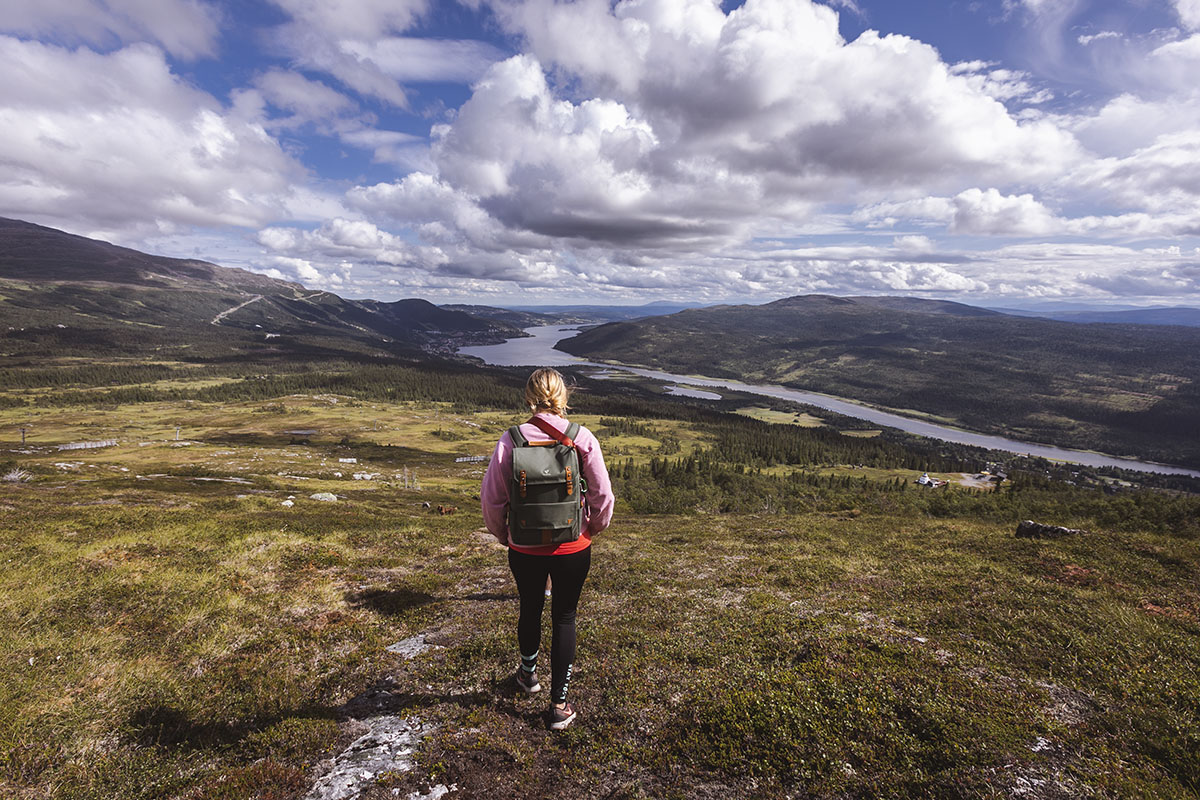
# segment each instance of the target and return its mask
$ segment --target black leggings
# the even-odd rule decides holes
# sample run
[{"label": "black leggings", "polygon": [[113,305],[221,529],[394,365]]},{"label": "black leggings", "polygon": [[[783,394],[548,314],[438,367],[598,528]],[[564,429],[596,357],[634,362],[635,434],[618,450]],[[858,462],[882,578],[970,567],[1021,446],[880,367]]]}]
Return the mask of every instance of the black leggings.
[{"label": "black leggings", "polygon": [[522,656],[527,661],[539,651],[541,636],[541,617],[545,599],[544,591],[548,574],[552,582],[552,622],[551,663],[552,677],[551,698],[553,702],[565,702],[576,651],[576,611],[582,588],[590,567],[591,551],[589,547],[576,553],[565,555],[544,556],[530,555],[509,548],[509,564],[515,579],[520,597],[520,614],[518,624],[518,642]]}]

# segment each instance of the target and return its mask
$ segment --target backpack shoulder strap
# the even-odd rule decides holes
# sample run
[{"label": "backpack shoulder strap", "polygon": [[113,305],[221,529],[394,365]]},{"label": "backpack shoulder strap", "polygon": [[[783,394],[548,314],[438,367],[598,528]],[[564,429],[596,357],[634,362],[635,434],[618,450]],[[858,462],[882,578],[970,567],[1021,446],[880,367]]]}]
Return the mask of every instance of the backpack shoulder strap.
[{"label": "backpack shoulder strap", "polygon": [[579,423],[570,422],[565,432],[566,436],[574,442],[577,438],[580,427]]},{"label": "backpack shoulder strap", "polygon": [[528,441],[521,433],[518,426],[511,426],[508,431],[511,439],[515,447],[523,447],[528,445]]},{"label": "backpack shoulder strap", "polygon": [[571,448],[575,447],[574,437],[571,433],[572,427],[576,434],[579,428],[577,424],[571,422],[566,433],[560,432],[551,424],[535,416],[528,421],[533,425],[561,444]]}]

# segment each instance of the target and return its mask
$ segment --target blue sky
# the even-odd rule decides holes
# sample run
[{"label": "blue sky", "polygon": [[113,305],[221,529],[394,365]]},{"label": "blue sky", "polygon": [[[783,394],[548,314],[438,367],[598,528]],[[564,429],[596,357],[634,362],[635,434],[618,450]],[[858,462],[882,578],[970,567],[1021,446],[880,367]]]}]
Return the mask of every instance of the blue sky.
[{"label": "blue sky", "polygon": [[903,294],[1009,306],[1078,301],[1109,305],[1200,304],[1200,0],[954,0],[950,2],[605,0],[7,0],[0,21],[0,213],[155,252],[239,266],[350,296],[498,304],[764,301],[798,293]]}]

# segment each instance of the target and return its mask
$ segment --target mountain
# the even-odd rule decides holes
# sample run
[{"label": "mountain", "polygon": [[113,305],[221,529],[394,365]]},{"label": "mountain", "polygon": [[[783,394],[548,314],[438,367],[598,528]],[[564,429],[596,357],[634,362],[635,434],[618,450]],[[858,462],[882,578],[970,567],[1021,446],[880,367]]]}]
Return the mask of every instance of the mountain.
[{"label": "mountain", "polygon": [[694,307],[690,305],[663,301],[633,306],[598,305],[530,306],[517,306],[514,310],[533,313],[555,318],[555,324],[575,324],[637,319],[674,313]]},{"label": "mountain", "polygon": [[518,328],[522,328],[560,324],[564,324],[557,315],[549,314],[541,314],[496,307],[464,304],[446,304],[439,307],[443,309],[466,313],[478,318],[498,321]]},{"label": "mountain", "polygon": [[494,342],[520,333],[513,326],[413,299],[391,302],[348,300],[328,292],[308,290],[303,285],[202,261],[156,256],[17,220],[0,219],[0,351],[11,357],[99,354],[171,353],[217,357],[287,354],[419,356],[422,351],[451,352],[458,346]]},{"label": "mountain", "polygon": [[1044,311],[1025,311],[996,309],[1005,313],[1024,316],[1032,316],[1070,322],[1157,325],[1175,325],[1191,327],[1200,327],[1200,309],[1185,307],[1157,307],[1147,308],[1112,310]]},{"label": "mountain", "polygon": [[719,306],[633,321],[607,323],[559,344],[559,349],[587,358],[651,366],[669,371],[779,384],[851,398],[909,414],[1020,439],[1195,466],[1200,465],[1200,329],[1143,325],[1080,324],[1009,315],[956,303],[906,298],[808,296],[787,298],[760,306]]},{"label": "mountain", "polygon": [[559,325],[593,325],[610,321],[627,320],[673,313],[693,307],[671,302],[658,301],[638,306],[536,306],[505,308],[474,305],[452,304],[440,306],[445,309],[463,311],[477,317],[496,320],[523,328],[538,326]]}]

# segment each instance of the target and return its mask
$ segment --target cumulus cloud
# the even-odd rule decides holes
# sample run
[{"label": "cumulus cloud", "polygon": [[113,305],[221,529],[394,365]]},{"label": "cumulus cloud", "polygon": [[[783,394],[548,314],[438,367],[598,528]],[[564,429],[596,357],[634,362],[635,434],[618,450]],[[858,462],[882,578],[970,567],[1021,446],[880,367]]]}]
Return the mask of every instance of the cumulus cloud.
[{"label": "cumulus cloud", "polygon": [[[1023,238],[1071,235],[1079,236],[1166,237],[1193,235],[1200,231],[1200,215],[1176,209],[1155,214],[1141,211],[1118,214],[1067,216],[1057,213],[1030,194],[1006,195],[993,188],[986,189],[972,188],[951,197],[927,197],[905,201],[877,203],[857,209],[851,217],[869,229],[894,228],[907,224],[927,228],[940,228],[953,235]],[[1118,170],[1111,164],[1105,172],[1102,161],[1089,167],[1089,178],[1082,171],[1071,180],[1091,181],[1109,191],[1114,185],[1112,174]],[[1141,178],[1135,174],[1129,177],[1131,195],[1142,190]]]},{"label": "cumulus cloud", "polygon": [[[933,234],[967,237],[1165,236],[1195,228],[1174,197],[1155,208],[1147,193],[1163,188],[1161,181],[1137,177],[1138,166],[1160,162],[1181,192],[1189,183],[1185,143],[1154,135],[1135,156],[1092,158],[1073,133],[1096,143],[1126,114],[1115,99],[1096,115],[1021,117],[1005,108],[1041,104],[1052,98],[1030,75],[983,62],[948,65],[927,44],[869,31],[852,42],[840,38],[835,11],[813,3],[752,0],[729,13],[704,0],[624,2],[531,0],[497,5],[501,23],[524,38],[530,51],[489,66],[450,123],[434,126],[428,164],[393,182],[355,187],[346,197],[353,209],[378,224],[411,232],[403,263],[432,276],[469,276],[482,287],[511,281],[533,291],[565,276],[612,293],[677,289],[716,299],[729,295],[824,290],[1003,293],[1007,284],[992,273],[1008,261],[946,251]],[[808,230],[849,231],[854,227],[899,229],[890,246],[762,249],[754,242]],[[1115,213],[1069,216],[1060,211],[1073,181],[1087,198],[1116,188],[1129,202]],[[327,230],[287,245],[264,238],[276,251],[312,249],[333,258]],[[364,242],[353,256],[377,265],[396,262],[384,244]],[[386,64],[387,46],[364,49],[377,67]],[[837,203],[860,206],[849,216],[829,212]]]},{"label": "cumulus cloud", "polygon": [[1037,236],[1053,233],[1058,225],[1054,215],[1030,194],[1004,195],[994,188],[984,191],[974,188],[962,192],[953,199],[953,214],[949,226],[949,231],[956,234]]},{"label": "cumulus cloud", "polygon": [[1061,232],[1062,222],[1045,206],[1031,194],[1007,195],[994,188],[986,189],[970,188],[952,197],[927,197],[905,201],[878,203],[858,209],[854,215],[857,220],[871,227],[894,227],[902,221],[930,225],[944,226],[953,235],[1039,236]]},{"label": "cumulus cloud", "polygon": [[287,280],[296,280],[309,287],[318,286],[323,282],[323,276],[308,260],[284,256],[275,256],[268,261],[275,269],[271,270],[272,276]]},{"label": "cumulus cloud", "polygon": [[1173,212],[1191,215],[1196,227],[1200,229],[1200,131],[1190,130],[1158,136],[1152,145],[1138,149],[1128,156],[1099,159],[1079,167],[1071,176],[1081,189],[1103,194],[1109,203],[1116,203],[1126,207],[1154,212]]},{"label": "cumulus cloud", "polygon": [[321,204],[312,193],[302,191],[304,171],[264,129],[253,108],[227,107],[173,75],[161,50],[142,43],[105,55],[0,37],[0,61],[6,65],[6,80],[0,83],[0,160],[6,167],[0,178],[0,213],[63,223],[72,229],[111,233],[168,229],[180,225],[217,226],[253,226]]},{"label": "cumulus cloud", "polygon": [[[1087,102],[1038,74],[983,60],[949,64],[928,43],[869,30],[851,41],[840,35],[838,13],[862,13],[851,0],[750,0],[729,11],[718,0],[473,0],[465,5],[490,9],[516,56],[476,41],[421,38],[423,24],[443,11],[426,0],[270,0],[285,17],[267,36],[277,66],[264,65],[226,99],[213,97],[172,73],[167,57],[196,58],[216,52],[218,14],[207,0],[12,0],[0,29],[113,51],[108,53],[0,37],[6,81],[0,85],[0,157],[0,212],[92,232],[159,232],[184,246],[187,226],[253,228],[258,234],[227,245],[242,264],[348,294],[506,295],[629,302],[654,294],[712,301],[813,291],[983,295],[1193,291],[1196,256],[1134,247],[1129,242],[1200,235],[1200,88],[1200,35],[1175,28],[1139,36],[1114,18],[1099,26],[1071,24],[1085,6],[1072,0],[1011,0],[1025,35],[1058,47],[1047,59],[1086,52],[1104,83]],[[328,140],[394,167],[331,195],[300,162]],[[470,84],[466,102],[443,113],[426,138],[401,112],[430,81]],[[1172,0],[1183,29],[1196,30],[1197,0]],[[1071,239],[1122,241],[1124,246],[1069,245]]]},{"label": "cumulus cloud", "polygon": [[609,4],[597,1],[563,6],[546,0],[532,0],[510,9],[502,17],[528,38],[533,55],[578,80],[585,91],[620,102],[645,121],[681,157],[698,150],[741,172],[776,172],[780,189],[830,191],[830,181],[877,186],[892,181],[931,181],[969,169],[1013,177],[1049,172],[1074,156],[1074,141],[1049,125],[1019,123],[968,78],[954,73],[930,46],[906,37],[868,31],[850,43],[839,36],[836,13],[823,5],[781,0],[753,0],[725,15],[717,5],[703,0]]},{"label": "cumulus cloud", "polygon": [[1200,30],[1200,0],[1173,0],[1173,4],[1182,24],[1189,30]]},{"label": "cumulus cloud", "polygon": [[[1076,277],[1081,268],[1061,250],[1041,262],[1043,272],[1017,269],[1011,251],[948,251],[940,238],[1171,237],[1196,232],[1192,106],[1180,78],[1155,99],[1127,91],[1089,113],[1034,110],[1060,100],[1030,74],[987,62],[944,63],[935,49],[911,38],[868,31],[851,42],[840,37],[836,11],[826,5],[788,0],[751,0],[727,13],[711,0],[643,0],[639,2],[495,0],[496,19],[524,42],[527,52],[487,66],[450,122],[434,126],[426,162],[395,181],[355,187],[346,200],[363,217],[392,230],[408,230],[404,264],[428,276],[467,276],[484,292],[510,281],[532,292],[566,277],[610,294],[680,290],[705,298],[817,291],[1010,294],[1022,287],[1052,296],[1055,280],[1084,294],[1103,290]],[[410,41],[390,34],[373,38],[360,32],[335,42],[336,50],[399,84],[423,78],[405,59]],[[845,234],[856,229],[897,231],[889,245],[763,248],[762,241],[820,231]],[[1186,72],[1192,46],[1184,38],[1147,53],[1160,72]],[[349,257],[330,248],[328,231],[299,238],[293,258],[310,248],[322,258]],[[1058,24],[1070,16],[1071,2],[1025,3],[1025,10]],[[384,244],[364,243],[352,256],[377,266],[396,262]],[[1123,250],[1087,255],[1139,263],[1154,255]],[[487,52],[463,68],[462,80],[496,56]],[[363,131],[358,145],[387,136]]]},{"label": "cumulus cloud", "polygon": [[293,228],[268,227],[260,231],[257,237],[259,242],[274,252],[288,254],[296,253],[321,255],[340,258],[369,256],[373,260],[396,264],[405,264],[413,259],[414,249],[400,238],[381,230],[370,222],[335,217],[312,231]]},{"label": "cumulus cloud", "polygon": [[186,59],[215,55],[220,16],[215,6],[201,0],[5,0],[3,12],[0,16],[0,31],[29,36],[50,36],[69,44],[84,43],[105,48],[136,42],[152,42],[160,45],[173,55]]},{"label": "cumulus cloud", "polygon": [[[1038,102],[1038,92],[1021,73],[953,69],[929,46],[903,36],[882,36],[870,30],[851,43],[839,36],[836,12],[815,3],[753,0],[726,14],[712,1],[610,3],[600,0],[565,4],[532,0],[496,8],[502,23],[528,40],[530,52],[495,64],[482,76],[452,122],[433,128],[432,172],[350,192],[356,208],[415,226],[422,238],[491,252],[513,247],[575,259],[593,247],[680,255],[700,253],[800,227],[833,197],[845,201],[887,190],[948,187],[987,174],[1006,184],[1052,175],[1081,155],[1073,136],[1048,123],[1018,121],[997,98]],[[437,199],[415,204],[410,198],[432,193]],[[446,215],[431,220],[429,209],[443,209]]]}]

